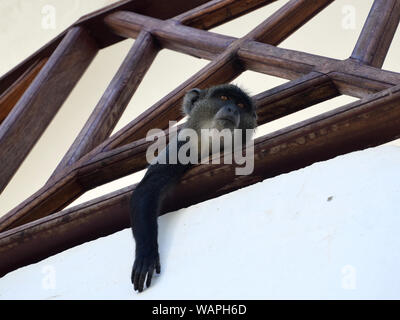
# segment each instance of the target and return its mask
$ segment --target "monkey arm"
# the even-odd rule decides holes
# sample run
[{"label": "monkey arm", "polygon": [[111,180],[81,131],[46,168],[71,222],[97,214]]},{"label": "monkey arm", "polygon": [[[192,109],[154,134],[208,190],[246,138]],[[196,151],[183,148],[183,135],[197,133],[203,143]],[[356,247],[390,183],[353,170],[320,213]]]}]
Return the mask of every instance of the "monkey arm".
[{"label": "monkey arm", "polygon": [[132,272],[132,282],[134,285],[134,289],[140,292],[143,290],[145,279],[147,275],[146,287],[150,286],[152,275],[155,269],[157,273],[160,273],[160,267],[157,238],[158,234],[158,230],[157,219],[159,215],[162,203],[171,187],[172,187],[178,182],[180,178],[191,165],[173,164],[154,164],[149,167],[145,176],[134,191],[131,200],[131,212],[130,216],[132,229],[136,244],[135,260]]}]

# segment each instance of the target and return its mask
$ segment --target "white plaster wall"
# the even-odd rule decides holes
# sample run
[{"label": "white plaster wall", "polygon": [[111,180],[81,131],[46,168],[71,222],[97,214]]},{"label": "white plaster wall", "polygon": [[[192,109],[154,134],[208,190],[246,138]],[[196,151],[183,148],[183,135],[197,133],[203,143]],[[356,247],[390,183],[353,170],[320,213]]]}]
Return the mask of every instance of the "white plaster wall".
[{"label": "white plaster wall", "polygon": [[400,148],[386,145],[346,155],[268,180],[221,197],[164,216],[159,219],[162,273],[154,279],[151,287],[140,294],[134,292],[130,283],[130,273],[133,260],[134,244],[129,229],[71,249],[40,262],[17,270],[0,279],[0,299],[280,299],[384,299],[400,299],[399,253],[400,235],[399,193],[400,189]]}]

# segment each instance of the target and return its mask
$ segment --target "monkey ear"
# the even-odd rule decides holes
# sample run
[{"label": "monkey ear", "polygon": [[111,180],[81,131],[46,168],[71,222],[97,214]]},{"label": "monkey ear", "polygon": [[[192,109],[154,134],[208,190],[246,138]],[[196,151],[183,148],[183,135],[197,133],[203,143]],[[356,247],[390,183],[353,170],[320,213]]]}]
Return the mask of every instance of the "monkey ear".
[{"label": "monkey ear", "polygon": [[189,91],[186,94],[183,101],[183,110],[185,114],[190,115],[191,112],[194,106],[194,103],[199,99],[201,92],[201,90],[197,88],[194,88]]}]

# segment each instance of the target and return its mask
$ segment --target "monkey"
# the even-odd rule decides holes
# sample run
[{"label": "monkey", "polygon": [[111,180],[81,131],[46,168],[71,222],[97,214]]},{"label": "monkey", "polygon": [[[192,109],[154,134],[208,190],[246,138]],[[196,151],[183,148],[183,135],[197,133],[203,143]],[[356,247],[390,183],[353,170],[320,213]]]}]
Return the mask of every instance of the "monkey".
[{"label": "monkey", "polygon": [[[164,200],[169,192],[179,181],[184,174],[193,164],[177,162],[172,164],[168,159],[166,163],[151,163],[145,175],[134,190],[130,202],[130,215],[131,227],[136,245],[134,262],[131,275],[131,280],[135,291],[142,292],[146,281],[146,287],[150,286],[154,270],[158,275],[161,271],[158,247],[158,229],[157,220]],[[223,84],[204,89],[195,88],[188,91],[183,98],[182,108],[184,113],[188,118],[182,130],[188,128],[194,130],[199,134],[202,129],[215,129],[219,131],[227,129],[231,132],[235,129],[250,129],[254,131],[257,125],[257,119],[254,103],[249,95],[235,84]],[[172,147],[170,142],[164,150],[167,160]],[[174,146],[179,150],[183,144],[181,140]],[[248,143],[245,138],[243,144]],[[208,149],[206,152],[212,153]]]}]

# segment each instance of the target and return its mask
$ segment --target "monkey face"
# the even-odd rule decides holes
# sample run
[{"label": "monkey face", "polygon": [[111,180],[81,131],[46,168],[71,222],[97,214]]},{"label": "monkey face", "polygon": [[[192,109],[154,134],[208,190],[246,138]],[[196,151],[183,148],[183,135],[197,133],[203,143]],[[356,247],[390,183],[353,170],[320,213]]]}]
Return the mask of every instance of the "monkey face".
[{"label": "monkey face", "polygon": [[196,88],[189,91],[185,96],[183,105],[184,111],[189,117],[186,127],[192,128],[196,130],[207,129],[216,129],[220,131],[224,129],[254,129],[256,126],[256,120],[254,104],[249,96],[241,89],[235,85],[225,84],[202,90]]}]

